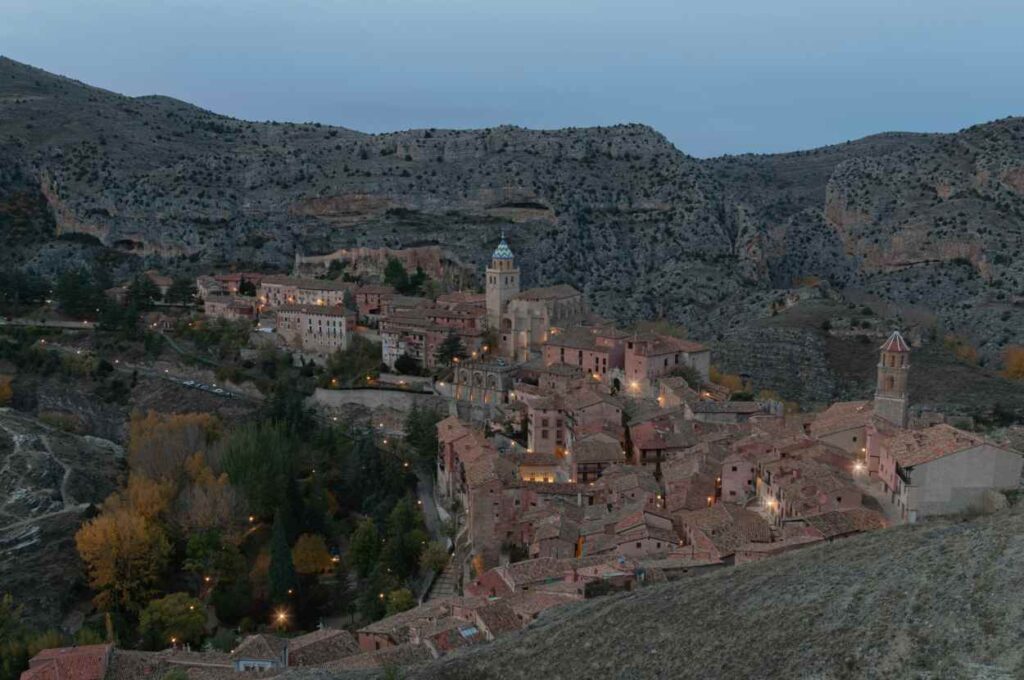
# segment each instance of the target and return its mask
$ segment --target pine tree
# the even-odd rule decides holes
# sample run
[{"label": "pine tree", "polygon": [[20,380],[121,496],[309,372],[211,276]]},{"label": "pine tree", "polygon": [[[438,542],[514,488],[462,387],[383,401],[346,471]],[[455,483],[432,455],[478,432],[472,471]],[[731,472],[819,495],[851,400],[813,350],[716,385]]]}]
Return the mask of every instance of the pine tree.
[{"label": "pine tree", "polygon": [[445,339],[438,348],[436,352],[436,356],[439,362],[450,366],[456,359],[461,359],[467,356],[465,348],[460,337],[452,331]]},{"label": "pine tree", "polygon": [[290,548],[288,543],[286,529],[279,509],[275,514],[272,532],[270,551],[271,560],[269,569],[270,591],[271,600],[276,603],[288,601],[297,585],[297,579]]}]

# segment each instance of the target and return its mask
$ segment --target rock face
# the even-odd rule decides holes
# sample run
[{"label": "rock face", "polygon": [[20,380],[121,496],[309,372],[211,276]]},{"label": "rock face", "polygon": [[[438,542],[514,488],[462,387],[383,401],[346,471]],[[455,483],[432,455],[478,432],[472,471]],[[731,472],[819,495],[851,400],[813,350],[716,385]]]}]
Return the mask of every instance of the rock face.
[{"label": "rock face", "polygon": [[658,318],[684,323],[695,338],[716,341],[764,313],[750,298],[778,293],[810,278],[890,306],[894,316],[923,314],[971,340],[985,359],[996,360],[1005,345],[1024,336],[1024,314],[1018,313],[1024,291],[1024,218],[1024,119],[1007,119],[948,134],[884,134],[840,145],[790,154],[692,159],[655,131],[640,125],[542,131],[503,127],[481,130],[419,130],[373,135],[317,124],[254,123],[223,117],[165,97],[123,97],[7,60],[0,60],[0,226],[10,224],[15,237],[0,263],[47,272],[99,258],[113,271],[150,266],[191,273],[229,264],[289,269],[297,253],[308,256],[344,249],[434,246],[479,272],[504,228],[523,264],[524,284],[570,283],[582,289],[595,310],[618,322]]},{"label": "rock face", "polygon": [[29,619],[41,625],[56,625],[69,600],[84,583],[82,568],[74,544],[74,535],[84,515],[116,489],[124,464],[124,451],[108,440],[68,434],[48,427],[36,420],[7,409],[0,409],[0,592],[9,592],[22,604]]}]

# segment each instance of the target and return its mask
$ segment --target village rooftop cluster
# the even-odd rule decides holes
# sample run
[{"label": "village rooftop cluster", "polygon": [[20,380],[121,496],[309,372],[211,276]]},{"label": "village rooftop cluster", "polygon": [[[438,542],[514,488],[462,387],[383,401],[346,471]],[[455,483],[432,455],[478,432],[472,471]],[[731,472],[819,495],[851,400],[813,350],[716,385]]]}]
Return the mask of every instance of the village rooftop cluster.
[{"label": "village rooftop cluster", "polygon": [[[898,524],[999,504],[999,491],[1018,487],[1022,462],[1020,453],[947,423],[941,415],[914,413],[907,394],[914,349],[897,329],[879,344],[875,393],[872,400],[834,403],[819,413],[789,413],[778,400],[753,400],[713,381],[710,349],[677,335],[619,329],[590,311],[581,292],[568,285],[523,289],[513,250],[502,237],[484,274],[484,293],[459,291],[428,297],[403,295],[389,286],[303,277],[232,274],[199,277],[197,288],[207,316],[251,320],[257,329],[314,362],[347,347],[357,333],[381,342],[381,364],[392,370],[403,363],[434,375],[426,389],[447,399],[448,416],[438,421],[435,496],[442,513],[458,523],[444,580],[448,593],[435,587],[413,608],[349,632],[327,629],[289,640],[268,634],[248,637],[232,655],[175,650],[155,653],[116,651],[107,646],[44,652],[22,680],[63,677],[47,670],[78,654],[99,671],[75,678],[142,677],[176,666],[226,674],[253,669],[272,675],[290,666],[311,664],[341,671],[425,660],[523,628],[545,610],[579,600],[751,562]],[[460,349],[442,356],[444,344]]]}]

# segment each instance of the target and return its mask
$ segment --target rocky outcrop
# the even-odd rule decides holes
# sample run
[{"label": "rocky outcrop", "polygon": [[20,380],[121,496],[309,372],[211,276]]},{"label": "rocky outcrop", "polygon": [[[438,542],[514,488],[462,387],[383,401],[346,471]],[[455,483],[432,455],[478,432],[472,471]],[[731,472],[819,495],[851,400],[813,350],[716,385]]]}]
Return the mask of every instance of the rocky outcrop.
[{"label": "rocky outcrop", "polygon": [[[754,293],[788,288],[811,278],[829,282],[839,291],[867,292],[902,315],[922,307],[948,328],[971,338],[988,361],[997,361],[1004,345],[1024,333],[1021,320],[987,344],[978,329],[996,327],[1024,286],[1024,262],[1012,255],[1024,249],[1022,175],[1024,164],[1024,120],[1009,118],[946,135],[890,133],[805,152],[697,160],[682,153],[657,132],[641,125],[539,131],[507,126],[481,130],[417,130],[371,135],[319,124],[254,123],[224,117],[163,97],[128,98],[58,77],[9,60],[0,60],[0,182],[30,183],[51,211],[50,235],[61,234],[64,251],[45,238],[26,239],[0,254],[0,262],[46,269],[77,265],[88,258],[66,256],[69,235],[96,240],[135,264],[191,273],[231,264],[285,270],[297,254],[311,255],[358,248],[399,250],[429,242],[479,273],[504,228],[523,264],[524,284],[570,283],[582,289],[597,312],[619,322],[659,317],[685,324],[696,339],[713,339],[737,323],[749,321],[747,300]],[[953,271],[952,286],[938,280]]]},{"label": "rocky outcrop", "polygon": [[94,437],[73,435],[48,427],[37,420],[6,409],[0,409],[0,591],[11,593],[23,605],[30,622],[50,626],[59,624],[61,612],[84,584],[84,576],[74,545],[74,533],[91,508],[117,489],[124,464],[124,451],[112,442]]}]

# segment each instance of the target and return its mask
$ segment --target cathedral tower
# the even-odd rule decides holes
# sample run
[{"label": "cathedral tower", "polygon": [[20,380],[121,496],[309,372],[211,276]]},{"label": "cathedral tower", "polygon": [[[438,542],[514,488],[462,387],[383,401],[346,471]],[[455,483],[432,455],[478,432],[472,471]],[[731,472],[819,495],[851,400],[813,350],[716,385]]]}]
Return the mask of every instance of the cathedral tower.
[{"label": "cathedral tower", "polygon": [[910,350],[909,346],[899,331],[894,331],[880,349],[880,357],[877,369],[877,382],[874,403],[874,414],[899,427],[907,426],[909,360]]},{"label": "cathedral tower", "polygon": [[520,271],[515,266],[513,254],[502,233],[501,241],[493,253],[490,265],[486,271],[486,298],[487,318],[489,327],[496,330],[500,329],[500,322],[509,300],[520,291]]}]

